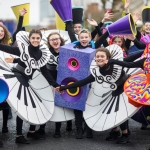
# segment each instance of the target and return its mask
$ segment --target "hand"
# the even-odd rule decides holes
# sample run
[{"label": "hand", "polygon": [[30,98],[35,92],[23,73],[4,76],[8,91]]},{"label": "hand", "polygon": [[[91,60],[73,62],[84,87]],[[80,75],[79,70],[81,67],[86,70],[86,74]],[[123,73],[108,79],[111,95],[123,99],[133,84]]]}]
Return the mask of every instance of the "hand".
[{"label": "hand", "polygon": [[5,61],[8,63],[13,63],[14,59],[15,58],[11,55],[10,54],[11,58],[5,58]]},{"label": "hand", "polygon": [[104,23],[106,21],[110,20],[114,17],[113,13],[109,13],[109,11],[108,11],[104,14],[104,18],[102,19],[102,23]]},{"label": "hand", "polygon": [[24,7],[21,11],[19,8],[19,14],[20,16],[24,16],[27,12],[27,9],[25,8]]},{"label": "hand", "polygon": [[125,2],[124,9],[127,10],[128,9],[130,4],[130,0],[125,0]]},{"label": "hand", "polygon": [[141,15],[138,13],[133,13],[133,18],[135,22],[135,23],[139,20],[141,19]]},{"label": "hand", "polygon": [[130,39],[128,40],[134,41],[135,39],[136,38],[132,35],[125,35],[125,38]]},{"label": "hand", "polygon": [[54,87],[55,92],[57,92],[61,94],[65,93],[63,92],[65,91],[60,91],[60,86],[55,88]]},{"label": "hand", "polygon": [[87,19],[87,21],[90,25],[94,26],[98,26],[98,23],[93,19],[91,20]]}]

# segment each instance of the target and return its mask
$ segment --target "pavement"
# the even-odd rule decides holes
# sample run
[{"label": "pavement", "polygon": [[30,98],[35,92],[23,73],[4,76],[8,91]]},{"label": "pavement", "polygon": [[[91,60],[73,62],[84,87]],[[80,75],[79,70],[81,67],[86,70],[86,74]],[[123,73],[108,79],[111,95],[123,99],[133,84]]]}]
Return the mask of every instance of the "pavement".
[{"label": "pavement", "polygon": [[[13,118],[8,121],[8,123],[9,133],[2,134],[0,130],[0,139],[4,143],[4,147],[0,149],[7,150],[148,150],[150,146],[150,128],[149,126],[147,130],[142,130],[140,129],[141,125],[131,119],[129,121],[129,127],[131,132],[130,139],[130,143],[126,144],[116,144],[116,141],[110,141],[112,142],[105,141],[105,137],[108,135],[109,131],[98,132],[94,131],[93,133],[95,138],[91,139],[87,139],[84,134],[84,139],[75,139],[76,128],[75,128],[73,119],[73,131],[69,132],[65,131],[66,126],[66,122],[62,122],[61,134],[61,138],[53,138],[53,136],[55,129],[55,124],[52,122],[48,122],[46,128],[46,139],[44,140],[31,140],[31,143],[27,145],[28,144],[17,144],[15,143],[16,129],[16,118],[15,114],[13,114]],[[23,129],[23,133],[25,137],[28,131],[29,125],[29,124],[25,123],[24,122]],[[2,128],[2,114],[0,111],[0,129]],[[38,125],[37,128],[38,130]]]}]

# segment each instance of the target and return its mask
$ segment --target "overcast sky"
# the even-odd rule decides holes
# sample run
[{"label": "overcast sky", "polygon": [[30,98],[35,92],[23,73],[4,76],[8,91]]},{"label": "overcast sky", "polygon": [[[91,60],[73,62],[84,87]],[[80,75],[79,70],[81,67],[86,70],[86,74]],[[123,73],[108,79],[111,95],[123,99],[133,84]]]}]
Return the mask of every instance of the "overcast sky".
[{"label": "overcast sky", "polygon": [[[14,14],[11,8],[11,6],[19,5],[25,3],[30,3],[30,25],[35,25],[39,24],[40,20],[40,14],[39,7],[40,1],[47,1],[45,0],[0,0],[0,20],[14,19],[14,20],[16,19]],[[89,3],[94,2],[100,3],[100,0],[70,0],[72,1],[72,5],[76,6],[78,5],[82,6],[82,5],[86,8],[85,6]],[[47,0],[49,4],[49,2],[51,0]],[[43,10],[44,12],[44,7]]]},{"label": "overcast sky", "polygon": [[30,23],[31,25],[35,25],[39,23],[39,1],[41,0],[0,0],[0,19],[6,20],[7,19],[15,19],[15,16],[11,8],[11,6],[17,5],[25,3],[30,3]]}]

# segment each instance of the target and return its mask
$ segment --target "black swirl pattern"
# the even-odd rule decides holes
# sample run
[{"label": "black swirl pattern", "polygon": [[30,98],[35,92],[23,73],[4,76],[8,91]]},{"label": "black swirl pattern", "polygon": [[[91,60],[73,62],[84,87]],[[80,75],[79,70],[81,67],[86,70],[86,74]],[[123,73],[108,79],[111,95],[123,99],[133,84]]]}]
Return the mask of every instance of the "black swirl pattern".
[{"label": "black swirl pattern", "polygon": [[36,63],[35,59],[32,58],[31,60],[29,56],[28,55],[28,54],[25,53],[25,47],[24,43],[21,43],[22,48],[23,52],[21,56],[23,63],[24,61],[27,66],[27,69],[26,67],[25,71],[29,76],[32,72],[32,67],[30,66],[34,65],[37,66],[37,61]]},{"label": "black swirl pattern", "polygon": [[52,64],[58,64],[59,57],[55,58],[55,56],[51,55],[50,56],[49,63]]},{"label": "black swirl pattern", "polygon": [[96,69],[94,68],[93,67],[92,71],[95,76],[95,80],[100,84],[102,84],[104,82],[110,84],[110,89],[115,90],[117,87],[118,86],[114,83],[110,82],[112,79],[113,78],[109,75],[106,76],[106,81],[102,75],[98,76],[96,72]]}]

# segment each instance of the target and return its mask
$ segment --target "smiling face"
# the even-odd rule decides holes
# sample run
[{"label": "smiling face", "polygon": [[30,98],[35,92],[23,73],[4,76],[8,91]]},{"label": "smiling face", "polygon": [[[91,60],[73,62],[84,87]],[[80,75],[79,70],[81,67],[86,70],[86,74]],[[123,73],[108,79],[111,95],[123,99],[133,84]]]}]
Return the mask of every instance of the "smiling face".
[{"label": "smiling face", "polygon": [[113,44],[117,44],[118,46],[122,47],[123,43],[122,39],[120,37],[116,37],[115,39],[114,37]]},{"label": "smiling face", "polygon": [[1,26],[0,29],[0,39],[1,41],[4,37],[5,33],[3,28]]},{"label": "smiling face", "polygon": [[32,46],[36,47],[40,45],[41,40],[41,36],[37,33],[33,33],[30,37],[29,40]]},{"label": "smiling face", "polygon": [[75,34],[78,34],[79,32],[80,30],[81,32],[82,26],[81,24],[74,24],[74,30]]},{"label": "smiling face", "polygon": [[146,22],[148,23],[145,23],[144,29],[147,34],[149,34],[150,32],[150,22]]},{"label": "smiling face", "polygon": [[61,40],[59,35],[58,34],[54,34],[48,37],[50,38],[48,39],[49,43],[50,46],[53,47],[54,50],[59,50],[59,49],[61,45]]},{"label": "smiling face", "polygon": [[90,37],[89,33],[80,33],[78,37],[79,40],[81,45],[84,47],[86,47],[89,43],[91,39],[91,35]]},{"label": "smiling face", "polygon": [[108,59],[106,53],[102,51],[98,51],[96,54],[95,59],[98,66],[103,67],[106,63],[107,65]]}]

